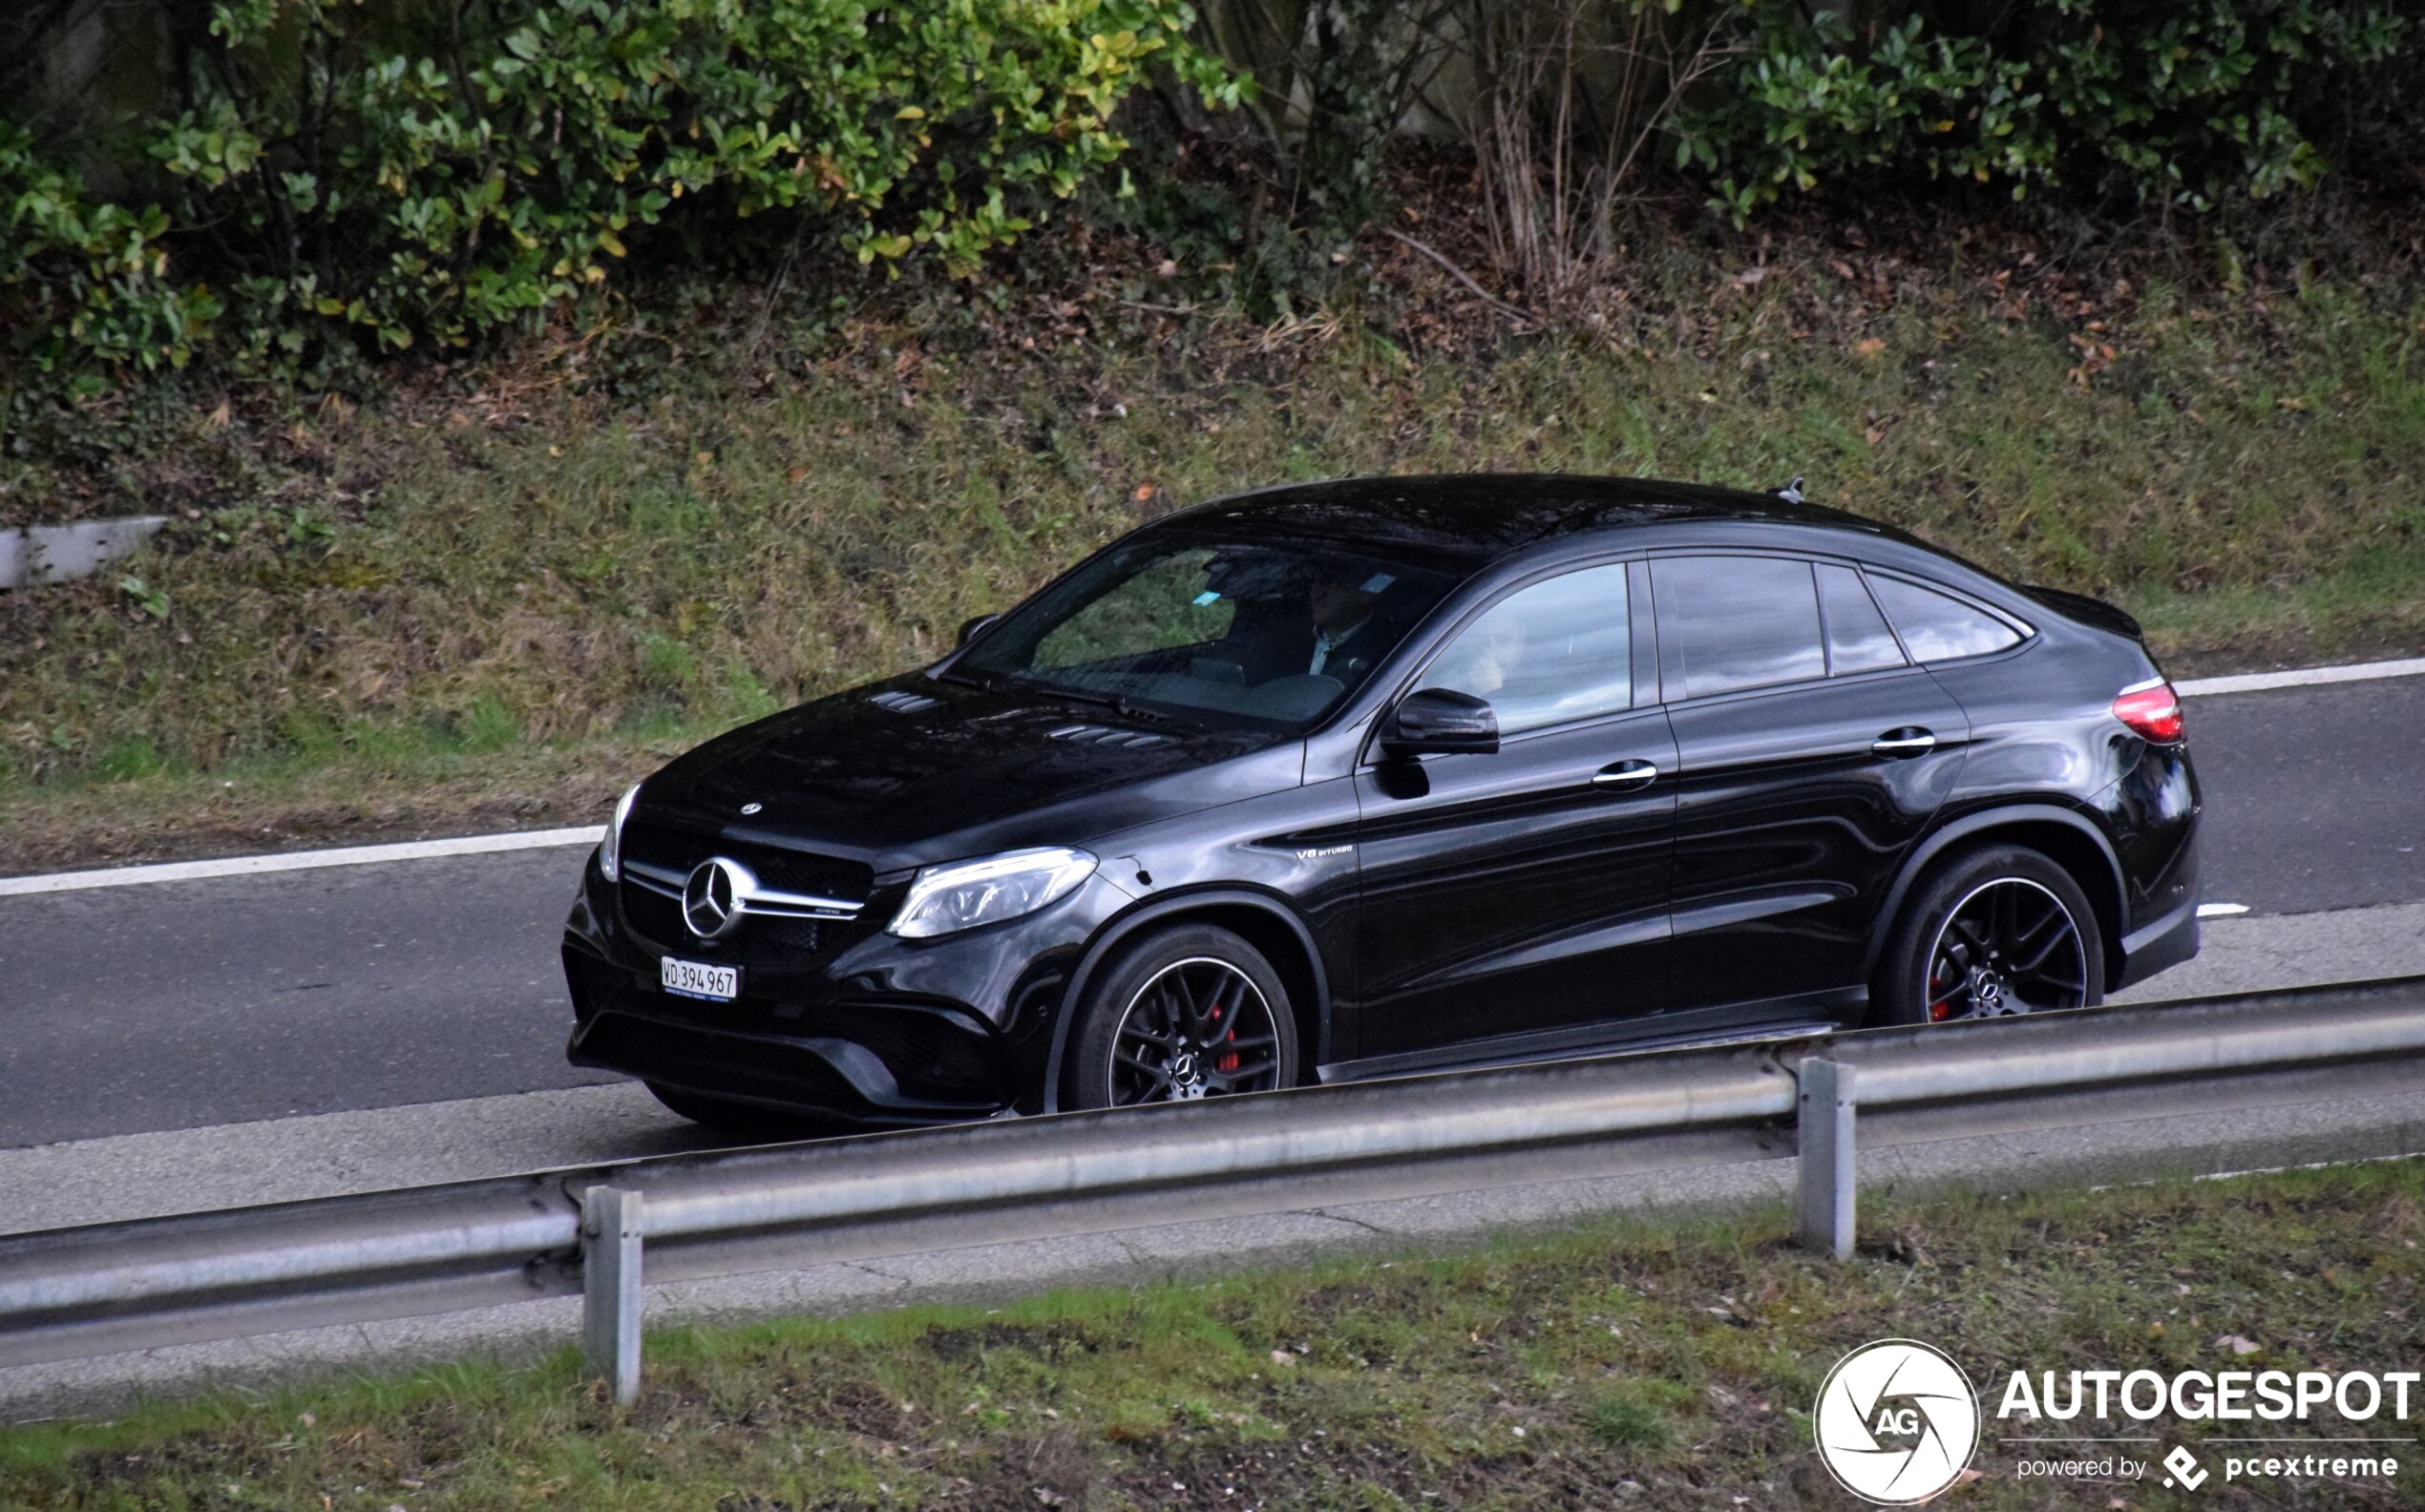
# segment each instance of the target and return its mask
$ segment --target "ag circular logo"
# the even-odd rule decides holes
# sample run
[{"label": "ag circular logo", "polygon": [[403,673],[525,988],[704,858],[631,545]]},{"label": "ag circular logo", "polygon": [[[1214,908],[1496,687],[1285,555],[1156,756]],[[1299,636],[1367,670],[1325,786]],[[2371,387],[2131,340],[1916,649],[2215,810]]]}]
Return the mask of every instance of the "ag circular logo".
[{"label": "ag circular logo", "polygon": [[1840,1484],[1860,1498],[1880,1505],[1904,1505],[1927,1501],[1951,1485],[1970,1463],[1977,1445],[1980,1424],[1977,1398],[1966,1376],[1949,1356],[1928,1344],[1892,1338],[1865,1345],[1841,1359],[1823,1383],[1813,1421],[1820,1458]]}]

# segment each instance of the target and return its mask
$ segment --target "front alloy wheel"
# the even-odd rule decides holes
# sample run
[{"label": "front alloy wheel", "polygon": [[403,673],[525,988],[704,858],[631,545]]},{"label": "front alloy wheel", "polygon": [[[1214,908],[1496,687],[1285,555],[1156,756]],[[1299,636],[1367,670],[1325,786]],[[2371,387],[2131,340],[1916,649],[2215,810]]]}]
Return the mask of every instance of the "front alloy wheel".
[{"label": "front alloy wheel", "polygon": [[1196,957],[1167,965],[1139,990],[1127,1008],[1108,1053],[1111,1105],[1201,1099],[1209,1094],[1273,1089],[1278,1083],[1278,1039],[1268,1001],[1250,976],[1235,964],[1211,957]]},{"label": "front alloy wheel", "polygon": [[1126,952],[1088,991],[1071,1053],[1070,1105],[1080,1107],[1128,1106],[1283,1088],[1296,1084],[1297,1048],[1293,1012],[1285,988],[1266,958],[1242,937],[1212,926],[1191,924],[1157,934]]}]

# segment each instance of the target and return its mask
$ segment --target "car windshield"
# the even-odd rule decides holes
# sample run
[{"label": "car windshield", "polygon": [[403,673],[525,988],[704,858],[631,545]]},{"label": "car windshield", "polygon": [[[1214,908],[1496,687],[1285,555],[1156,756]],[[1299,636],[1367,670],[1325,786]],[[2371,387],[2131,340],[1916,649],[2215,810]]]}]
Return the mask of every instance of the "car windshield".
[{"label": "car windshield", "polygon": [[951,669],[953,675],[1015,682],[1149,711],[1180,711],[1294,728],[1311,723],[1354,691],[1458,579],[1447,572],[1325,543],[1274,540],[1248,543],[1157,532],[1119,545],[1052,585],[982,634]]}]

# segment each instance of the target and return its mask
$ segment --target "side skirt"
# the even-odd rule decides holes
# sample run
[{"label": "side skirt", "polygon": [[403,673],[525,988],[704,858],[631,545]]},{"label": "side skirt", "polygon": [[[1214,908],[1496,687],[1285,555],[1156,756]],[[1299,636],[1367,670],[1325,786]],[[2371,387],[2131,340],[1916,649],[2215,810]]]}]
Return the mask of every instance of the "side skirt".
[{"label": "side skirt", "polygon": [[1628,1024],[1600,1024],[1466,1041],[1439,1048],[1338,1062],[1317,1067],[1317,1078],[1322,1084],[1445,1071],[1478,1069],[1549,1060],[1799,1039],[1834,1032],[1856,1018],[1868,1000],[1866,986],[1830,993],[1729,1009],[1660,1016]]}]

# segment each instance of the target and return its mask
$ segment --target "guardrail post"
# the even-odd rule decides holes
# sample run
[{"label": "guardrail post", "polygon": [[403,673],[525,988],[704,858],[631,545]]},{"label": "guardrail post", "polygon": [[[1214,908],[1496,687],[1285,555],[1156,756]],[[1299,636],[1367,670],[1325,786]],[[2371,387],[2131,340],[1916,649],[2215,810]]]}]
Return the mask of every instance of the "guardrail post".
[{"label": "guardrail post", "polygon": [[582,1200],[583,1329],[585,1370],[607,1382],[617,1404],[629,1405],[637,1396],[641,1368],[642,1259],[642,1192],[601,1184],[586,1188]]},{"label": "guardrail post", "polygon": [[1824,1059],[1805,1058],[1798,1066],[1797,1155],[1799,1185],[1799,1238],[1802,1245],[1841,1261],[1851,1257],[1855,1229],[1855,1067]]}]

